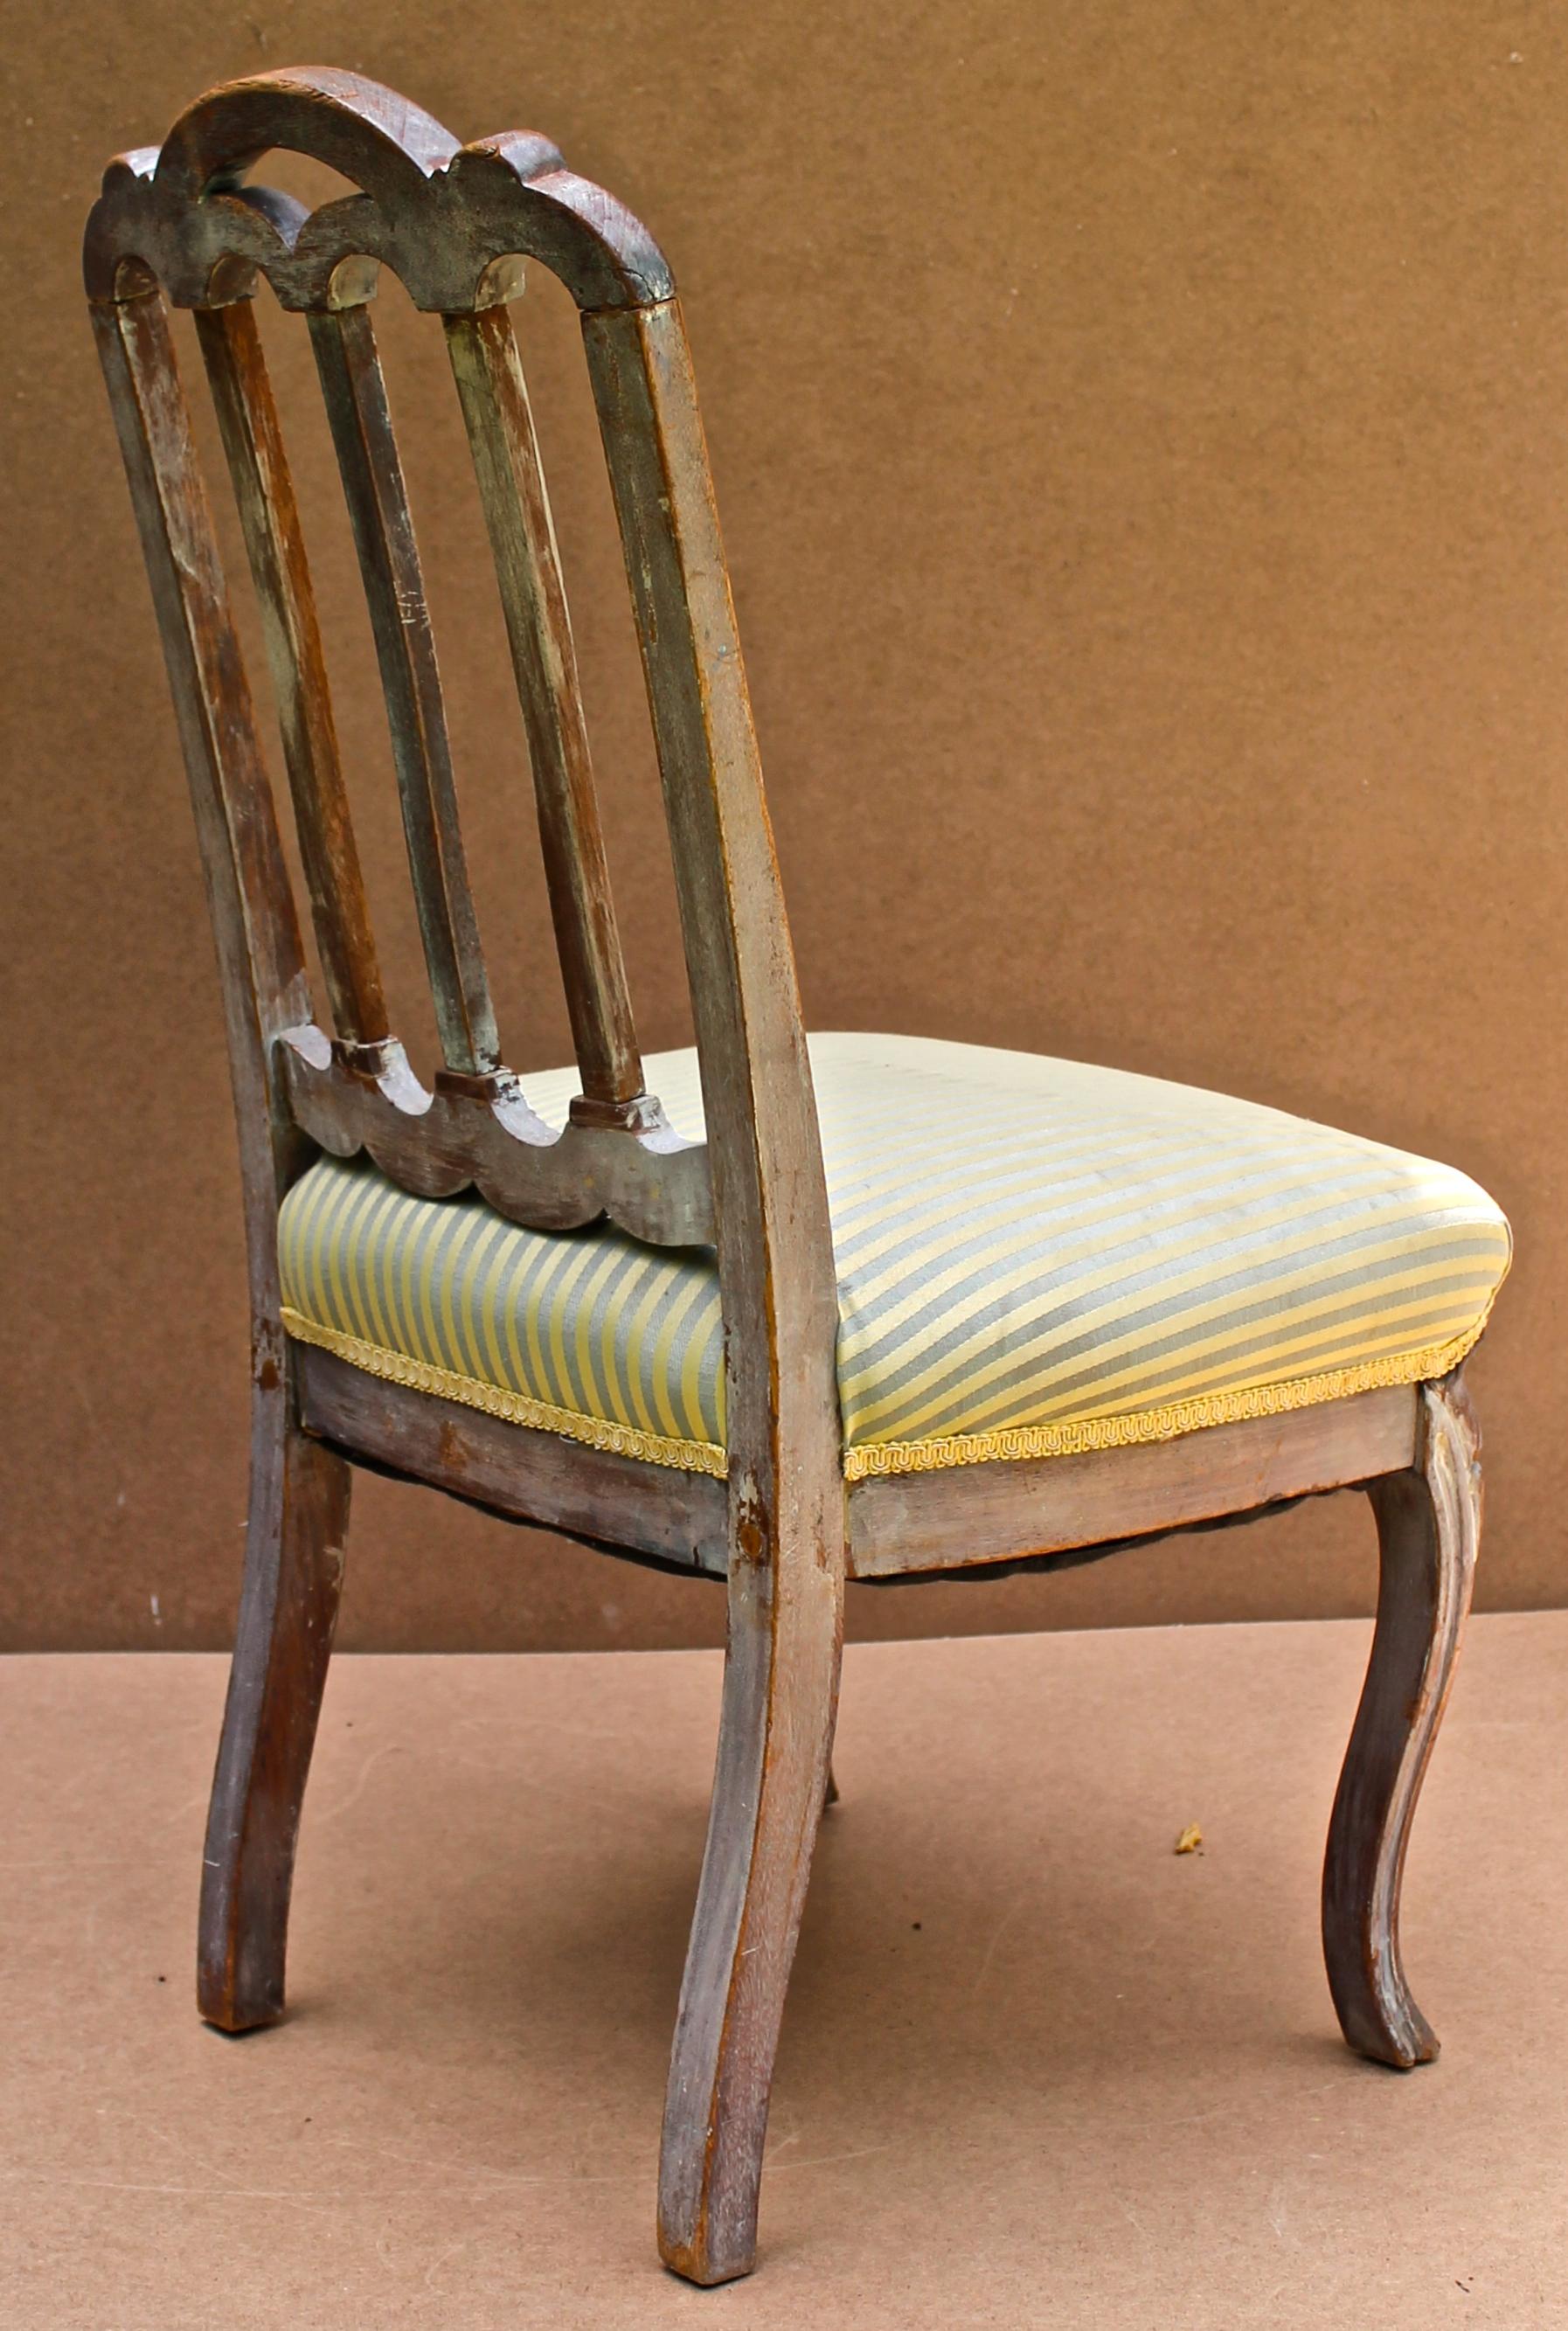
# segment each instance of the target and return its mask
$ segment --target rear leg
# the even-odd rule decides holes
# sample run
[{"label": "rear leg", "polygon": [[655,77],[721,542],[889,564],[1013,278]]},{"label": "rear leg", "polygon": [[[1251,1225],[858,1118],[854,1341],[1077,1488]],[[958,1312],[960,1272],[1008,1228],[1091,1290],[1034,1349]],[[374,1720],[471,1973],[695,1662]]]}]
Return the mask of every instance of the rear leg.
[{"label": "rear leg", "polygon": [[283,2011],[287,1929],[297,1832],[338,1608],[348,1514],[350,1470],[342,1458],[300,1432],[285,1365],[284,1377],[258,1386],[253,1396],[251,1498],[241,1610],[204,1845],[198,1955],[198,2006],[204,2020],[232,2033],[278,2021]]}]

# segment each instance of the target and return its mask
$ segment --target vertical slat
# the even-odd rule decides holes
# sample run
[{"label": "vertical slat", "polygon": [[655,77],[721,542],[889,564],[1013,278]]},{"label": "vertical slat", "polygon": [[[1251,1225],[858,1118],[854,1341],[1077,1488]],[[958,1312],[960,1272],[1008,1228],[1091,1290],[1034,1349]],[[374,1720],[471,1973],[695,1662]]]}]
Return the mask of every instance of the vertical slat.
[{"label": "vertical slat", "polygon": [[141,296],[93,305],[93,320],[158,617],[201,847],[220,964],[240,1137],[259,1382],[269,1368],[274,1384],[282,1357],[276,1243],[277,1199],[305,1145],[289,1119],[273,1068],[272,1039],[310,1016],[302,948],[253,713],[161,297],[150,290]]},{"label": "vertical slat", "polygon": [[524,373],[508,309],[499,304],[480,312],[445,317],[449,352],[467,427],[497,571],[532,766],[546,875],[584,1095],[612,1117],[642,1092],[642,1071],[608,877],[568,609]]},{"label": "vertical slat", "polygon": [[385,1000],[342,774],[321,640],[293,486],[253,309],[247,300],[196,313],[195,319],[250,561],[277,702],[286,764],[321,962],[337,1034],[352,1043],[376,1043],[388,1034]]},{"label": "vertical slat", "polygon": [[442,1046],[448,1068],[467,1075],[487,1075],[499,1065],[499,1042],[462,848],[438,665],[406,494],[370,318],[365,308],[309,314],[311,339],[356,539],[385,695],[413,889]]}]

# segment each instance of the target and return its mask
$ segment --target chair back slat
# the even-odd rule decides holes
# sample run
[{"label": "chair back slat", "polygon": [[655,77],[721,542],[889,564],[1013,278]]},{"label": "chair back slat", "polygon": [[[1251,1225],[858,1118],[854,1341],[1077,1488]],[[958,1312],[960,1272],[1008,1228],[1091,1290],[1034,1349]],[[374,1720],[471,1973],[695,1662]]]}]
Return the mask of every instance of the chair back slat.
[{"label": "chair back slat", "polygon": [[260,611],[321,966],[338,1035],[355,1045],[378,1045],[390,1032],[379,967],[344,784],[323,649],[292,480],[252,301],[198,310],[195,324],[232,480]]},{"label": "chair back slat", "polygon": [[278,1038],[309,1011],[303,951],[252,701],[176,362],[166,310],[145,269],[122,267],[119,299],[92,308],[94,328],[157,608],[201,852],[220,966],[233,1086],[242,1134],[241,1158],[258,1371],[281,1359],[275,1219],[277,1188],[299,1165],[304,1146],[277,1102],[273,1049]]},{"label": "chair back slat", "polygon": [[309,313],[309,328],[359,560],[383,683],[413,886],[443,1058],[449,1070],[481,1079],[499,1068],[500,1048],[465,861],[439,668],[406,490],[369,309],[358,305]]},{"label": "chair back slat", "polygon": [[604,852],[572,633],[556,538],[522,365],[508,311],[499,306],[444,318],[450,357],[467,427],[493,553],[533,771],[543,858],[585,1108],[575,1112],[607,1122],[624,1115],[642,1094],[643,1079]]}]

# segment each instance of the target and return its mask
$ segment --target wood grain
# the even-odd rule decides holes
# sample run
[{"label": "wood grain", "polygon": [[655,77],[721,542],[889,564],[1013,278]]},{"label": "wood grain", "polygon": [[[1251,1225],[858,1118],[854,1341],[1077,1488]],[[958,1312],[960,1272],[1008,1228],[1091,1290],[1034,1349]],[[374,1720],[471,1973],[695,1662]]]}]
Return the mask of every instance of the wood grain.
[{"label": "wood grain", "polygon": [[447,1197],[474,1187],[496,1211],[538,1230],[567,1230],[605,1218],[651,1244],[689,1246],[712,1242],[714,1218],[707,1150],[676,1134],[651,1097],[643,1096],[634,1122],[613,1126],[573,1120],[558,1131],[532,1113],[518,1080],[503,1070],[470,1087],[439,1074],[433,1094],[418,1084],[399,1046],[388,1042],[369,1058],[328,1046],[318,1028],[287,1032],[278,1046],[288,1099],[296,1121],[322,1148],[342,1158],[364,1151],[400,1186],[423,1197]]},{"label": "wood grain", "polygon": [[[674,288],[668,264],[648,229],[608,192],[570,171],[549,139],[524,131],[481,138],[464,147],[429,115],[357,74],[303,66],[249,77],[215,89],[182,116],[160,147],[136,147],[111,159],[84,237],[84,277],[90,299],[113,299],[118,268],[130,255],[151,270],[177,305],[197,307],[247,295],[254,269],[263,269],[282,306],[304,312],[328,309],[346,293],[366,296],[383,263],[398,274],[416,308],[439,315],[470,312],[512,295],[518,259],[536,258],[560,278],[585,313],[645,305],[668,298]],[[364,190],[309,213],[278,190],[240,183],[250,166],[273,147],[321,158]]]},{"label": "wood grain", "polygon": [[293,1385],[287,1376],[255,1389],[245,1569],[238,1628],[204,1848],[199,1927],[197,2001],[204,2020],[233,2033],[276,2022],[284,2011],[288,1919],[299,1825],[340,1598],[348,1520],[350,1470],[340,1456],[299,1432]]},{"label": "wood grain", "polygon": [[729,1549],[725,1482],[707,1475],[659,1467],[487,1415],[470,1407],[378,1379],[324,1349],[299,1346],[295,1354],[304,1430],[383,1470],[404,1475],[512,1520],[556,1531],[582,1544],[641,1554],[691,1574],[723,1580]]},{"label": "wood grain", "polygon": [[1410,1992],[1400,1955],[1400,1904],[1404,1864],[1416,1803],[1448,1699],[1473,1584],[1483,1507],[1479,1431],[1459,1374],[1421,1389],[1420,1440],[1414,1465],[1373,1483],[1370,1492],[1381,1538],[1381,1578],[1378,1612],[1369,1667],[1333,1812],[1323,1880],[1323,1936],[1331,1993],[1347,2043],[1374,2060],[1402,2069],[1436,2057],[1439,2042]]},{"label": "wood grain", "polygon": [[725,1690],[714,1795],[667,2092],[660,2184],[660,2242],[666,2263],[699,2284],[720,2282],[750,2270],[774,2051],[831,1757],[841,1643],[845,1526],[835,1365],[837,1296],[820,1143],[795,975],[684,326],[673,300],[647,309],[585,315],[584,336],[636,614],[674,855],[712,1162],[726,1356],[731,1546]]},{"label": "wood grain", "polygon": [[1164,1531],[1364,1479],[1409,1465],[1415,1446],[1418,1388],[1400,1385],[1279,1415],[1215,1426],[1167,1441],[1046,1460],[963,1466],[933,1472],[867,1478],[849,1486],[849,1523],[852,1575],[864,1579],[991,1564]]},{"label": "wood grain", "polygon": [[249,1266],[254,1375],[283,1365],[277,1243],[279,1192],[309,1155],[281,1094],[272,1044],[280,1031],[309,1016],[300,937],[249,690],[163,304],[143,271],[132,267],[120,275],[121,298],[92,309],[94,328],[138,520],[160,630],[193,805],[219,964],[238,1132]]},{"label": "wood grain", "polygon": [[499,306],[474,314],[445,318],[449,355],[467,426],[500,590],[533,772],[545,870],[583,1090],[577,1113],[607,1124],[631,1121],[644,1086],[602,834],[577,667],[556,538],[524,375],[508,311]]},{"label": "wood grain", "polygon": [[463,850],[441,681],[411,515],[371,320],[365,307],[310,313],[310,335],[357,549],[385,698],[411,874],[443,1056],[448,1066],[470,1076],[491,1072],[500,1065],[499,1044]]},{"label": "wood grain", "polygon": [[351,1042],[377,1043],[389,1033],[379,966],[343,779],[326,664],[293,483],[252,307],[244,301],[197,311],[195,323],[235,495],[261,619],[322,970],[338,1036]]}]

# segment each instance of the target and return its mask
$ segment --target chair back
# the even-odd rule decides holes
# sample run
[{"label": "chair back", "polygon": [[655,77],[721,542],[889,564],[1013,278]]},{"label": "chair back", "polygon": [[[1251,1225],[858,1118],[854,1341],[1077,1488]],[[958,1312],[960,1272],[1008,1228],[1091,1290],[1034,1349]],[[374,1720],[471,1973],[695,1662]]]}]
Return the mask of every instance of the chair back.
[{"label": "chair back", "polygon": [[[732,1439],[775,1432],[784,1375],[803,1366],[820,1397],[836,1318],[820,1151],[793,960],[684,329],[669,267],[646,229],[538,136],[520,132],[461,145],[437,121],[382,87],[349,74],[309,68],[259,76],[216,88],[185,112],[163,144],[112,161],[85,235],[87,287],[158,612],[217,934],[245,1170],[254,1308],[268,1344],[276,1315],[276,1203],[316,1144],[341,1156],[365,1150],[403,1187],[432,1197],[475,1186],[498,1211],[538,1229],[563,1230],[606,1216],[644,1241],[717,1243],[727,1331],[764,1338],[774,1414],[731,1382]],[[544,1125],[504,1062],[467,870],[432,623],[371,313],[381,267],[395,271],[418,309],[441,318],[492,549],[533,775],[544,863],[581,1085],[564,1130]],[[672,851],[708,1122],[706,1145],[680,1139],[645,1086],[606,865],[566,600],[524,375],[508,308],[529,259],[553,271],[576,300],[641,646]],[[427,1089],[392,1032],[347,803],[300,520],[252,300],[263,277],[284,309],[305,316],[354,535],[385,694],[409,865],[442,1059]],[[166,301],[194,311],[260,610],[331,1029],[318,1024],[246,678],[174,357]],[[313,211],[246,174],[279,147],[329,164],[360,190]]]}]

